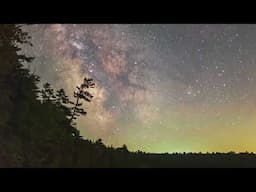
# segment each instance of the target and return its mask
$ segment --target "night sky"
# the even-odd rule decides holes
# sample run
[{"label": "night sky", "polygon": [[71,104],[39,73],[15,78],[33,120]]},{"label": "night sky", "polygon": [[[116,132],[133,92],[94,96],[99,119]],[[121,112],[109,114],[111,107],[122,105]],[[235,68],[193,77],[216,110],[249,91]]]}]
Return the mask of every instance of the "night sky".
[{"label": "night sky", "polygon": [[71,99],[76,86],[80,84],[84,76],[92,77],[98,86],[90,92],[95,96],[91,103],[86,103],[87,116],[79,118],[77,126],[83,137],[94,140],[102,137],[104,144],[116,146],[126,144],[131,151],[140,150],[148,152],[204,152],[251,151],[256,152],[256,34],[256,25],[198,24],[112,24],[83,25],[73,24],[29,25],[23,28],[32,36],[33,48],[24,46],[24,51],[30,56],[35,56],[35,60],[27,66],[30,70],[40,76],[43,83],[48,82],[56,88],[64,88]]}]

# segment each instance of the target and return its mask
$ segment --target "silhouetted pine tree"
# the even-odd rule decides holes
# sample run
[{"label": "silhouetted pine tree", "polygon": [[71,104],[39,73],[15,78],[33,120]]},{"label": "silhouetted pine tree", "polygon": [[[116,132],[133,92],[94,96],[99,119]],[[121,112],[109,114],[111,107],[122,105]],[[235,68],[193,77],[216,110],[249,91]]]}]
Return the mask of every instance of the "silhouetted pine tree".
[{"label": "silhouetted pine tree", "polygon": [[71,102],[72,105],[73,103],[72,112],[73,110],[72,115],[70,119],[71,122],[76,119],[76,117],[80,116],[81,115],[85,115],[88,113],[82,108],[81,107],[83,103],[78,101],[83,100],[87,102],[91,102],[91,100],[93,97],[93,95],[89,92],[88,91],[89,88],[94,88],[95,86],[95,84],[91,78],[86,78],[85,76],[83,83],[79,86],[75,87],[77,88],[77,91],[74,92],[74,97],[76,98],[76,102],[75,103]]},{"label": "silhouetted pine tree", "polygon": [[39,92],[41,92],[42,100],[43,103],[54,103],[56,98],[56,96],[54,94],[54,90],[49,83],[45,83],[43,86],[43,89]]}]

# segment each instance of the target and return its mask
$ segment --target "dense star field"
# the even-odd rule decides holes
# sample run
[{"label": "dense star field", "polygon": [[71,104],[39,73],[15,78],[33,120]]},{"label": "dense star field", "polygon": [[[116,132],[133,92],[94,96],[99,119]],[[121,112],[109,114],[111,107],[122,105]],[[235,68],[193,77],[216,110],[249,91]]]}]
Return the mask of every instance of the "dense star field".
[{"label": "dense star field", "polygon": [[234,151],[251,151],[256,152],[256,84],[256,25],[223,25],[189,24],[94,24],[40,24],[24,26],[24,30],[28,31],[32,38],[33,47],[23,47],[25,53],[36,58],[27,66],[30,70],[41,77],[42,82],[49,82],[56,88],[64,88],[71,98],[76,86],[80,84],[84,76],[92,77],[96,83],[96,87],[91,93],[96,97],[85,107],[89,115],[79,119],[77,127],[85,138],[93,139],[102,138],[104,143],[115,146],[126,144],[131,151],[139,149],[148,152],[198,152],[217,151],[221,152]]}]

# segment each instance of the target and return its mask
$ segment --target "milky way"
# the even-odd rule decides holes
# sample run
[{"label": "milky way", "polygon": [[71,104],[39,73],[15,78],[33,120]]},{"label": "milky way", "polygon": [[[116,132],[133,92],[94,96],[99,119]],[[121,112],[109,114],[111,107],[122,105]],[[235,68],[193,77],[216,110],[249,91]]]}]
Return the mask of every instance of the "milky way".
[{"label": "milky way", "polygon": [[200,24],[180,25],[168,24],[148,25],[86,24],[42,24],[25,26],[24,30],[28,31],[32,38],[33,48],[23,47],[25,53],[35,57],[34,61],[26,67],[40,76],[42,82],[49,82],[56,88],[64,87],[71,99],[75,87],[81,83],[84,76],[92,77],[96,82],[96,88],[90,92],[95,96],[92,103],[86,104],[85,108],[88,112],[87,117],[81,117],[78,121],[77,127],[85,138],[93,139],[102,138],[107,145],[119,146],[126,143],[130,150],[142,150],[151,152],[202,151],[256,151],[256,110],[255,106],[256,86],[256,25],[212,25]]}]

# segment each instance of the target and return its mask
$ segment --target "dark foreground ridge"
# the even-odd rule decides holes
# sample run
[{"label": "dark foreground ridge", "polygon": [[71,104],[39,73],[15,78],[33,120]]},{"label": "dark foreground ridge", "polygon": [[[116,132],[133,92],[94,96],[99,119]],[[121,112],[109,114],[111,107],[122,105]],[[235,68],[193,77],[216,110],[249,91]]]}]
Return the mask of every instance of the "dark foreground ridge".
[{"label": "dark foreground ridge", "polygon": [[161,154],[145,153],[140,151],[134,152],[129,152],[125,145],[119,148],[107,147],[99,140],[95,142],[81,139],[75,141],[64,148],[57,144],[51,143],[36,144],[33,146],[28,145],[31,142],[23,142],[23,150],[17,151],[13,148],[11,154],[5,153],[6,149],[11,147],[21,148],[15,141],[1,141],[0,164],[1,167],[16,167],[49,168],[256,168],[256,154],[244,152],[245,153],[236,153],[232,152],[226,153],[187,153]]}]

